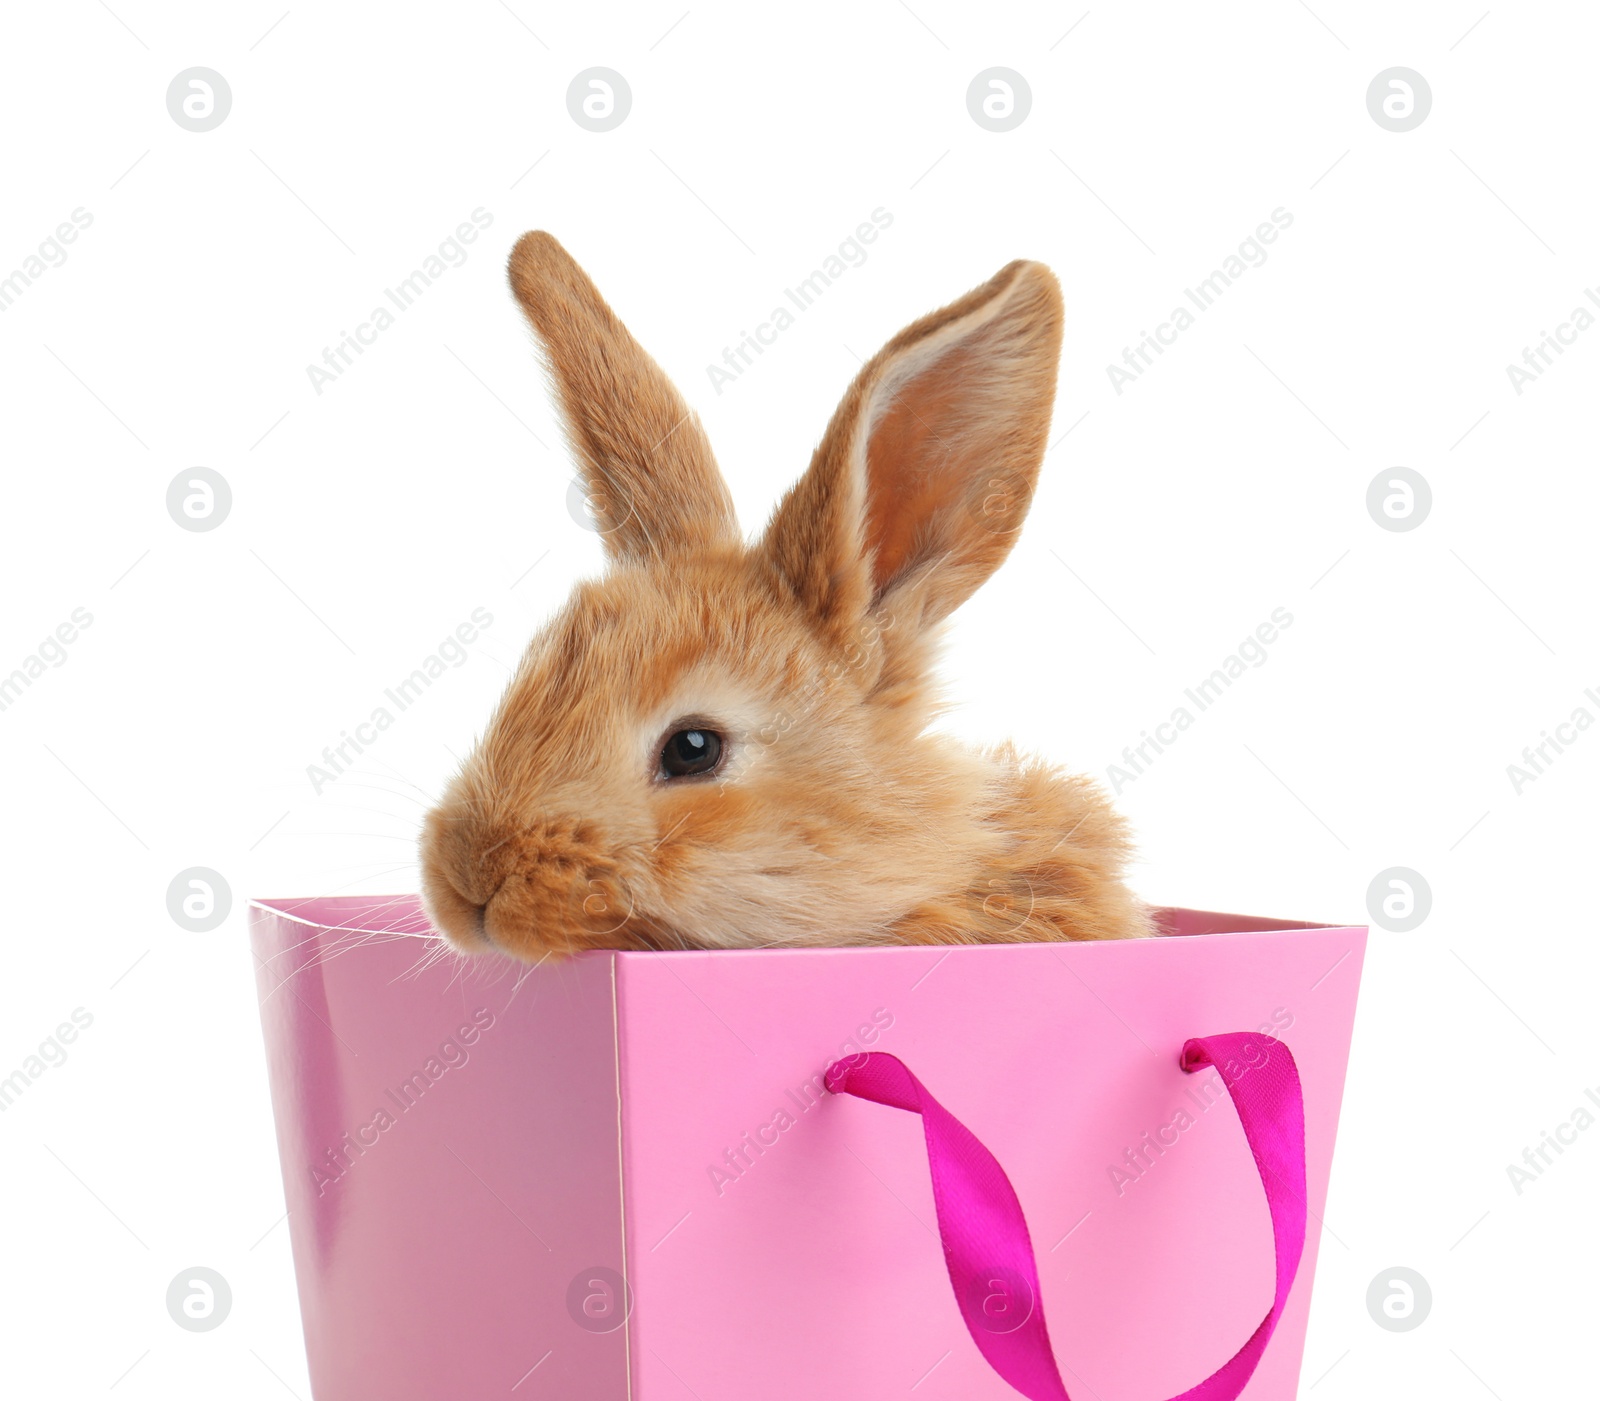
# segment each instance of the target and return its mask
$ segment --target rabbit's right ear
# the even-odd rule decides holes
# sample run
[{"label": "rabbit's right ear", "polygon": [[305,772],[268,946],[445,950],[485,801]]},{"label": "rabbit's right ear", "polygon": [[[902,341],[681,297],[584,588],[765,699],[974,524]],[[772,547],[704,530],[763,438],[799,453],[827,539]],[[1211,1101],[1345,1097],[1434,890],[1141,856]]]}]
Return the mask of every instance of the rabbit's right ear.
[{"label": "rabbit's right ear", "polygon": [[700,422],[659,366],[646,354],[601,297],[591,280],[552,236],[538,231],[525,234],[512,251],[508,272],[513,291],[544,346],[548,368],[562,403],[569,439],[584,476],[607,556],[615,560],[659,560],[709,545],[737,543],[739,537],[732,502]]},{"label": "rabbit's right ear", "polygon": [[828,634],[845,637],[877,609],[916,633],[941,619],[967,598],[1005,559],[1026,515],[1046,445],[1062,334],[1062,300],[1055,278],[1043,264],[1018,261],[954,303],[904,329],[862,368],[834,415],[806,473],[779,505],[761,547],[781,578]]}]

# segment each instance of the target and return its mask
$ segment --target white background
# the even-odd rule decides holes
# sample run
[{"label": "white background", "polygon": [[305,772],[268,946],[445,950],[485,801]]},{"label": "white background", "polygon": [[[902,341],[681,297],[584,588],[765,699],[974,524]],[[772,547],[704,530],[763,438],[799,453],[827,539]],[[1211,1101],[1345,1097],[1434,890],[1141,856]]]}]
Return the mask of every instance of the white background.
[{"label": "white background", "polygon": [[[0,1116],[7,1392],[70,1397],[308,1397],[245,928],[248,897],[415,889],[415,821],[487,713],[522,645],[600,551],[565,509],[570,469],[502,266],[525,228],[556,232],[701,411],[752,531],[805,460],[860,355],[1019,255],[1056,268],[1070,309],[1055,428],[1034,515],[1008,566],[955,620],[948,659],[954,727],[1100,774],[1279,606],[1295,618],[1268,656],[1119,797],[1141,834],[1140,890],[1158,902],[1362,923],[1373,876],[1401,865],[1426,877],[1433,909],[1413,932],[1373,931],[1307,1347],[1302,1396],[1559,1396],[1591,1377],[1600,1127],[1517,1194],[1505,1170],[1598,1087],[1591,863],[1600,732],[1590,730],[1518,794],[1506,767],[1600,686],[1593,608],[1597,328],[1518,395],[1505,369],[1600,285],[1595,15],[1582,5],[1357,4],[976,8],[935,0],[798,7],[680,6],[255,7],[73,2],[7,12],[3,276],[81,206],[94,223],[0,315],[6,475],[0,675],[19,665],[78,607],[94,621],[1,717],[11,958],[0,988],[0,1077],[14,1071],[80,1006],[93,1025]],[[473,649],[340,780],[316,794],[305,770],[479,606],[495,618]],[[739,381],[715,393],[705,370],[879,206],[893,226]],[[319,396],[305,370],[479,206],[493,225],[396,325]],[[1117,395],[1105,370],[1279,206],[1293,225],[1143,377]],[[165,1313],[168,1280],[199,1263],[229,1279],[234,1312],[214,1333],[181,1332]],[[1384,1332],[1366,1312],[1368,1282],[1399,1264],[1431,1282],[1432,1315],[1414,1332]],[[224,874],[234,910],[214,933],[184,931],[166,913],[168,882],[192,865]],[[634,107],[620,128],[597,135],[568,117],[568,81],[595,64],[624,74]],[[213,532],[179,530],[164,506],[170,480],[203,464],[231,484],[232,514]],[[1381,530],[1365,508],[1369,481],[1398,464],[1428,479],[1434,506],[1413,532]],[[168,82],[195,64],[223,74],[234,102],[223,125],[194,134],[167,115]],[[998,135],[968,115],[967,84],[995,64],[1021,72],[1034,96],[1027,121]],[[1425,75],[1434,106],[1419,128],[1392,133],[1368,115],[1368,83],[1396,64]]]}]

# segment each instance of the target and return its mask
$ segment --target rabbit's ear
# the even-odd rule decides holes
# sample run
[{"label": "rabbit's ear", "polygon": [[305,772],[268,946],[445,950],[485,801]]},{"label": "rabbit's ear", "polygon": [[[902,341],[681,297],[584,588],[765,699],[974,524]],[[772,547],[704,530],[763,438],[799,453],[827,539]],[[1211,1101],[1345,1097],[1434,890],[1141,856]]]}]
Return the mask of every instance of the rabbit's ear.
[{"label": "rabbit's ear", "polygon": [[646,354],[607,305],[585,273],[553,237],[538,231],[525,234],[512,251],[509,267],[511,287],[544,346],[548,368],[560,397],[569,439],[589,489],[589,501],[609,557],[618,560],[658,560],[713,544],[739,540],[732,503],[700,422],[658,365]]},{"label": "rabbit's ear", "polygon": [[1007,556],[1029,507],[1046,444],[1062,333],[1062,300],[1055,278],[1044,265],[1018,260],[973,292],[902,330],[861,370],[833,417],[805,475],[780,503],[762,546],[784,580],[830,630],[849,630],[874,608],[891,606],[897,617],[931,625],[960,605]]}]

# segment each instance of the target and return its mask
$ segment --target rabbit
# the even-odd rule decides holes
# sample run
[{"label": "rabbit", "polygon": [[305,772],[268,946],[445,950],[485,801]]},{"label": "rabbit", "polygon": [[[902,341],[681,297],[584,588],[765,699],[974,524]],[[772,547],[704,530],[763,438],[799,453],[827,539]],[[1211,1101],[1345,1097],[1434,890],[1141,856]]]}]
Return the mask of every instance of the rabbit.
[{"label": "rabbit", "polygon": [[926,729],[937,701],[929,679],[941,622],[1004,561],[1025,519],[1045,450],[1062,334],[1061,290],[1045,265],[1022,260],[896,335],[858,372],[800,478],[754,544],[744,540],[702,424],[565,250],[548,232],[526,233],[509,257],[510,286],[540,340],[609,562],[603,577],[583,582],[529,646],[479,743],[424,820],[420,841],[423,898],[433,923],[460,952],[497,950],[529,962],[594,950],[709,950],[1111,939],[1152,934],[1151,912],[1124,884],[1129,831],[1098,784],[1001,747],[978,751]]}]

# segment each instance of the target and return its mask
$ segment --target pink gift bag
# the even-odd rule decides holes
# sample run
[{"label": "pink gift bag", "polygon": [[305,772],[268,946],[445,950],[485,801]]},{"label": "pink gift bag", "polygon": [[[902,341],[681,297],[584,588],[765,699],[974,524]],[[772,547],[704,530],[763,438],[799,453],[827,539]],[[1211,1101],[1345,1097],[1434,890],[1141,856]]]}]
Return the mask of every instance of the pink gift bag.
[{"label": "pink gift bag", "polygon": [[1366,931],[1180,910],[1162,912],[1163,937],[1132,942],[704,953],[592,953],[558,965],[441,957],[415,897],[257,901],[251,928],[308,1356],[316,1401],[432,1401],[546,1397],[569,1401],[842,1401],[915,1392],[918,1400],[1147,1401],[1290,1401],[1296,1388]]}]

